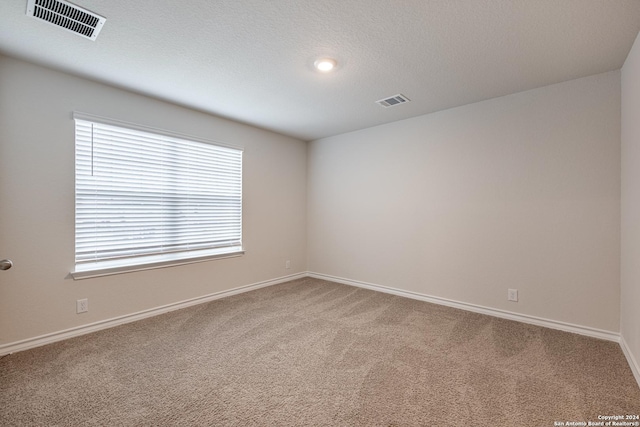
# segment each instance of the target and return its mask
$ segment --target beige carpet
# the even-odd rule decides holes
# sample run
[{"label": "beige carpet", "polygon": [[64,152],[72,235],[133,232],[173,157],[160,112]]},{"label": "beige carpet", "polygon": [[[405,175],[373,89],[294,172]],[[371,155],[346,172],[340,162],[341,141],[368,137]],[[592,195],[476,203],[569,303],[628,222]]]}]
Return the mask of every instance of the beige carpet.
[{"label": "beige carpet", "polygon": [[10,355],[0,360],[0,426],[175,426],[526,426],[552,426],[557,422],[597,420],[598,415],[640,414],[640,392],[618,344],[314,279],[303,279],[246,293],[43,347]]}]

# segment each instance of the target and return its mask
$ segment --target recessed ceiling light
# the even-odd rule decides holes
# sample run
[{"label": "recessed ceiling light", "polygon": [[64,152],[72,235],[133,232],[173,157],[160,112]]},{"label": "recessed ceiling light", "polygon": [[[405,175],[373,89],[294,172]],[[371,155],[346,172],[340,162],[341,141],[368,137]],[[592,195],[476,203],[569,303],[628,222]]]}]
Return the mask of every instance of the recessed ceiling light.
[{"label": "recessed ceiling light", "polygon": [[337,64],[335,60],[330,58],[322,58],[315,61],[314,65],[316,69],[322,72],[328,72],[334,69]]}]

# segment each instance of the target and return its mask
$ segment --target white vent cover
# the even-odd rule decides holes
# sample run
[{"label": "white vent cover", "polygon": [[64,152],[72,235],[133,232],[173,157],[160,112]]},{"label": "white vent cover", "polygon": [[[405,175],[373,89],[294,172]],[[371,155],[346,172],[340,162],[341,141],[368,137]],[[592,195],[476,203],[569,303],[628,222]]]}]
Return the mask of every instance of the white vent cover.
[{"label": "white vent cover", "polygon": [[402,104],[410,101],[407,97],[401,94],[399,94],[394,96],[380,100],[379,100],[375,102],[384,107],[390,107]]},{"label": "white vent cover", "polygon": [[27,15],[34,17],[72,32],[95,41],[107,18],[102,17],[66,1],[62,0],[28,0],[27,7]]}]

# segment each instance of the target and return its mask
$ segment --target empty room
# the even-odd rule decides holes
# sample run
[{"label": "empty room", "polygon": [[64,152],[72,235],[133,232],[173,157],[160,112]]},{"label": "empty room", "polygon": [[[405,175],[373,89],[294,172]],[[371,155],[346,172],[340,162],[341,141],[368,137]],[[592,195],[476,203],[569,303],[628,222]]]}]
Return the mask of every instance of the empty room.
[{"label": "empty room", "polygon": [[0,426],[640,426],[640,0],[195,0],[191,1],[1,0],[0,5]]}]

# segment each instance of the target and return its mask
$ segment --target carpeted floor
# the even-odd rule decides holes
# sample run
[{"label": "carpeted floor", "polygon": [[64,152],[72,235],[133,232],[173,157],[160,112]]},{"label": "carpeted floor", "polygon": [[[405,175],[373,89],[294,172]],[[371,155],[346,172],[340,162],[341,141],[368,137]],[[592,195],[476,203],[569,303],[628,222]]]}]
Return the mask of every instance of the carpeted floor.
[{"label": "carpeted floor", "polygon": [[554,422],[598,421],[598,415],[640,414],[640,390],[618,344],[319,280],[307,278],[269,287],[4,357],[0,361],[0,426],[13,426],[395,426],[554,426]]}]

